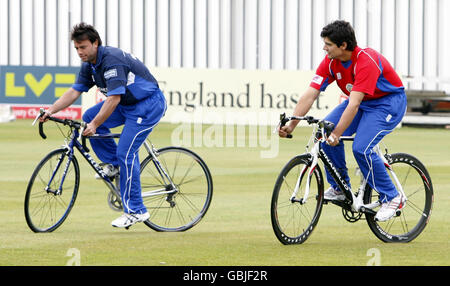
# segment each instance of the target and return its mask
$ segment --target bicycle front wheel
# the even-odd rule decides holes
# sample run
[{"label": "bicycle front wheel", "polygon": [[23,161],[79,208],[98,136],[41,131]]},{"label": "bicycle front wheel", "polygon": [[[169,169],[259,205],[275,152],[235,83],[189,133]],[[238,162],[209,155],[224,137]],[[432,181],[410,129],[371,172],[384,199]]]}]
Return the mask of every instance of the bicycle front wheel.
[{"label": "bicycle front wheel", "polygon": [[65,149],[58,149],[48,154],[38,165],[34,171],[29,181],[25,197],[24,208],[26,221],[31,230],[35,232],[52,232],[62,224],[69,214],[74,204],[78,192],[80,177],[79,164],[74,156],[70,161]]},{"label": "bicycle front wheel", "polygon": [[[300,155],[290,160],[282,170],[277,179],[274,189],[271,204],[271,219],[274,232],[279,241],[283,244],[299,244],[304,242],[312,232],[318,221],[322,210],[324,189],[322,172],[318,165],[311,170],[311,160],[309,155]],[[306,202],[302,201],[307,186],[308,176],[309,178],[309,193]],[[294,190],[298,184],[298,192],[293,199]]]},{"label": "bicycle front wheel", "polygon": [[[157,231],[184,231],[189,229],[196,225],[205,215],[211,202],[213,191],[213,181],[209,170],[205,162],[195,153],[187,149],[180,147],[166,147],[157,151],[157,163],[152,156],[148,156],[141,164],[141,184],[143,200],[144,204],[149,212],[150,217],[144,224]],[[161,171],[164,171],[170,178],[170,182],[165,176]],[[157,167],[158,161],[162,169]]]},{"label": "bicycle front wheel", "polygon": [[[431,179],[424,165],[416,158],[408,154],[400,153],[396,153],[387,158],[392,167],[394,172],[400,183],[407,198],[405,207],[389,220],[384,222],[375,221],[374,215],[366,215],[366,219],[369,226],[373,233],[381,240],[385,242],[409,242],[416,238],[424,229],[429,220],[431,212],[433,200],[433,188]],[[364,203],[367,204],[378,200],[378,193],[374,191],[367,185],[364,197]],[[389,172],[395,186],[395,181],[390,172]]]}]

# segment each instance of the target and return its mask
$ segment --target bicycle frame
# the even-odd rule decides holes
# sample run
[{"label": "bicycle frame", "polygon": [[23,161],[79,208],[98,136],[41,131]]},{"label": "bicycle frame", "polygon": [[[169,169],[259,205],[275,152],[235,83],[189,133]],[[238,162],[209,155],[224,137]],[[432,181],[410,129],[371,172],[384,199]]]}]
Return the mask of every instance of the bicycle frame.
[{"label": "bicycle frame", "polygon": [[[114,184],[111,180],[109,176],[106,175],[101,167],[93,158],[80,142],[76,139],[79,135],[78,130],[75,129],[72,135],[71,140],[67,147],[69,150],[69,154],[72,154],[69,158],[70,161],[73,155],[73,147],[75,147],[83,156],[88,162],[91,166],[101,177],[110,190],[116,194],[118,198],[121,198],[120,191]],[[151,157],[154,164],[160,175],[166,185],[170,186],[170,188],[166,188],[143,192],[141,196],[144,198],[164,194],[170,194],[174,193],[178,191],[175,185],[172,181],[170,177],[157,159],[157,153],[156,149],[145,141],[144,141],[143,145]],[[98,139],[115,138],[119,138],[121,134],[96,134],[90,138]],[[62,183],[64,179],[63,177]]]},{"label": "bicycle frame", "polygon": [[[165,170],[161,165],[161,163],[157,159],[158,155],[157,151],[150,142],[151,146],[145,141],[144,141],[143,145],[152,158],[153,158],[152,161],[161,176],[161,177],[166,185],[170,186],[169,190],[168,188],[167,188],[156,190],[146,192],[142,192],[142,197],[144,198],[152,196],[154,196],[162,194],[169,194],[174,193],[178,191],[177,188]],[[167,180],[168,182],[165,181]]]},{"label": "bicycle frame", "polygon": [[[344,208],[348,206],[352,212],[362,212],[375,214],[376,213],[372,210],[382,204],[378,201],[368,204],[363,204],[363,198],[367,183],[367,179],[361,173],[361,184],[356,195],[352,191],[350,187],[341,176],[331,161],[321,147],[321,143],[326,142],[326,133],[323,127],[320,130],[321,137],[317,139],[316,134],[317,128],[314,128],[313,134],[314,140],[314,146],[307,152],[310,156],[311,163],[307,177],[304,195],[302,199],[295,199],[299,190],[301,180],[304,177],[307,166],[304,166],[299,175],[292,195],[290,199],[293,202],[298,202],[301,204],[305,204],[309,195],[310,180],[314,171],[318,164],[319,159],[321,160],[337,184],[340,190],[343,191],[347,199],[347,202],[343,204],[339,202],[333,202]],[[382,153],[381,149],[378,144],[373,149],[376,154],[381,158],[388,171],[390,172],[395,183],[398,191],[407,199],[400,182],[385,156]],[[342,136],[339,140],[348,141],[353,141],[355,137],[347,136]]]},{"label": "bicycle frame", "polygon": [[[68,156],[68,160],[64,169],[60,184],[57,190],[52,190],[50,186],[57,172],[61,166],[63,160],[59,160],[45,189],[48,192],[58,195],[62,195],[62,188],[70,163],[74,157],[74,148],[76,148],[105,183],[112,192],[114,192],[117,198],[121,199],[119,186],[116,187],[109,176],[105,174],[102,168],[89,153],[89,149],[85,146],[83,137],[83,144],[78,142],[85,127],[85,123],[76,123],[81,127],[75,128],[71,125],[73,131],[70,136],[70,141],[65,140],[65,144],[63,146],[66,150],[66,155]],[[158,155],[157,151],[151,143],[150,144],[144,141],[143,145],[151,157],[154,165],[161,177],[167,187],[162,189],[154,190],[141,193],[143,198],[164,194],[172,194],[178,192],[177,188],[166,171],[158,160]],[[96,139],[119,138],[120,134],[111,134],[95,134],[89,138]],[[66,124],[65,121],[55,118],[49,117],[49,119],[57,122]],[[40,134],[45,139],[46,137],[43,131],[42,123],[40,123]],[[40,112],[32,124],[33,125],[44,112],[42,108]]]},{"label": "bicycle frame", "polygon": [[[64,146],[63,146],[66,150],[66,155],[68,156],[68,160],[65,167],[59,188],[56,194],[62,194],[62,186],[64,182],[66,174],[68,170],[70,163],[73,159],[74,155],[74,147],[79,151],[93,169],[99,174],[103,181],[104,181],[111,191],[113,191],[120,196],[119,192],[109,177],[106,175],[101,167],[94,159],[85,148],[77,139],[80,133],[78,129],[74,128],[70,138],[70,142],[66,141]],[[47,186],[48,189],[55,175],[61,164],[62,160],[60,160],[54,170],[50,180]]]}]

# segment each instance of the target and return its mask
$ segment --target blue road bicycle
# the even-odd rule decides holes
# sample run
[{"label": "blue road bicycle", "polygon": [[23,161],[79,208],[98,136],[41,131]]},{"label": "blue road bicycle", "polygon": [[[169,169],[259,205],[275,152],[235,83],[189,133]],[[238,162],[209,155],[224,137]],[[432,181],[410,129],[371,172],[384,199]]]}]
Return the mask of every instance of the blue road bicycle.
[{"label": "blue road bicycle", "polygon": [[[157,150],[147,138],[143,145],[148,154],[141,163],[141,184],[143,201],[150,215],[149,219],[144,222],[147,226],[157,231],[184,231],[193,227],[204,217],[210,205],[213,192],[213,181],[209,170],[205,162],[195,153],[185,148],[179,147],[165,147]],[[52,232],[60,226],[68,216],[76,200],[80,185],[80,169],[74,150],[77,149],[110,190],[107,200],[110,208],[116,211],[123,211],[119,185],[119,174],[109,177],[90,154],[86,142],[86,137],[82,136],[86,123],[73,120],[49,117],[49,120],[68,127],[69,131],[65,138],[63,146],[47,154],[37,165],[29,181],[26,192],[24,207],[26,221],[30,229],[35,232]],[[113,138],[119,138],[120,134],[96,134],[89,138],[99,140]],[[46,136],[43,130],[43,123],[39,121],[39,133],[45,140]],[[45,113],[42,108],[32,125]]]}]

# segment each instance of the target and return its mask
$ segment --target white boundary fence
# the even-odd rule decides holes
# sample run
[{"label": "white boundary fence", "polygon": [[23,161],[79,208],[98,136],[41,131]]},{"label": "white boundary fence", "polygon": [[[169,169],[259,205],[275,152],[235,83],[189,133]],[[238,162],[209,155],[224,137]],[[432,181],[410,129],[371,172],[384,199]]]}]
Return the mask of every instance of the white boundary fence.
[{"label": "white boundary fence", "polygon": [[69,39],[69,30],[76,23],[83,21],[96,25],[106,45],[117,46],[136,55],[150,67],[286,70],[314,70],[324,55],[320,35],[321,28],[327,23],[336,19],[344,19],[352,23],[356,30],[358,43],[361,47],[370,46],[382,52],[402,75],[413,78],[407,82],[410,89],[450,90],[450,55],[446,49],[450,44],[450,1],[445,0],[139,0],[0,0],[0,65],[69,66],[78,66],[80,62]]}]

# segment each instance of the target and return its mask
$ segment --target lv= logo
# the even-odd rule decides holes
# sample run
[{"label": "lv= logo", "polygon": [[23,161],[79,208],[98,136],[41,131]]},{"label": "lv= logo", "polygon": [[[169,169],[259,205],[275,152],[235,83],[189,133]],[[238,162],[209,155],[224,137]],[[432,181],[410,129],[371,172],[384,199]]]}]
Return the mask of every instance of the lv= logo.
[{"label": "lv= logo", "polygon": [[40,81],[37,81],[33,75],[34,74],[28,73],[27,73],[24,78],[25,83],[27,84],[37,97],[40,97],[45,90],[51,83],[53,79],[52,75],[50,74],[46,74],[42,77]]},{"label": "lv= logo", "polygon": [[[72,85],[75,81],[75,74],[69,73],[57,73],[53,75],[49,73],[44,74],[38,81],[32,73],[26,73],[23,78],[25,83],[31,90],[34,93],[36,97],[40,97],[54,81],[55,84],[62,84],[66,85],[66,87],[54,87],[54,93],[55,97],[60,97],[64,92],[67,88],[67,85]],[[13,72],[7,72],[5,75],[5,95],[8,97],[26,97],[26,86],[21,86],[16,84],[16,74]]]}]

